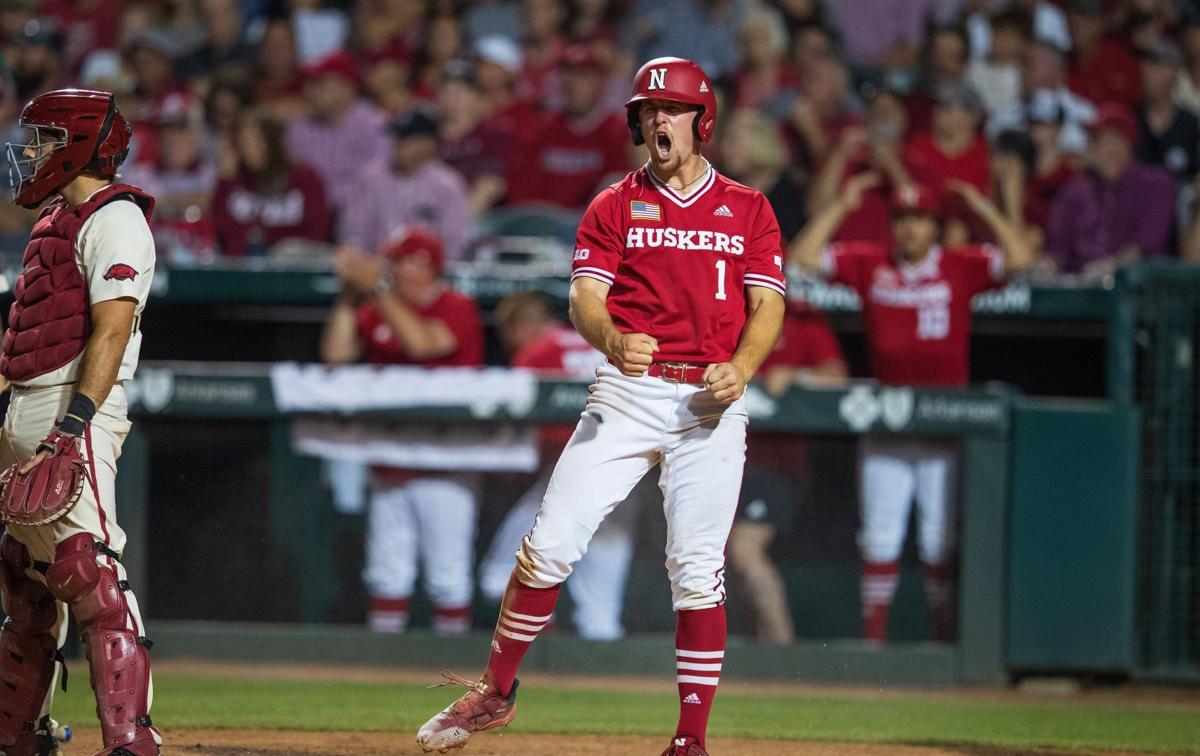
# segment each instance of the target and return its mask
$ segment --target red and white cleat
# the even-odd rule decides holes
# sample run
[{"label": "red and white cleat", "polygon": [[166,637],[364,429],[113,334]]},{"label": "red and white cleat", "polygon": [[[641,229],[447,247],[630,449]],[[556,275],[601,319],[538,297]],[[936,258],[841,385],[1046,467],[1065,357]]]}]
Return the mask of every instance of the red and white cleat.
[{"label": "red and white cleat", "polygon": [[700,744],[696,738],[689,736],[681,736],[674,739],[669,747],[663,752],[662,756],[708,756],[707,752]]},{"label": "red and white cleat", "polygon": [[477,732],[507,725],[516,715],[515,700],[518,682],[514,681],[512,689],[506,698],[485,679],[473,682],[447,672],[443,672],[444,682],[432,687],[451,685],[463,685],[471,689],[423,725],[418,732],[416,740],[425,752],[445,753],[450,750],[464,747],[471,736]]}]

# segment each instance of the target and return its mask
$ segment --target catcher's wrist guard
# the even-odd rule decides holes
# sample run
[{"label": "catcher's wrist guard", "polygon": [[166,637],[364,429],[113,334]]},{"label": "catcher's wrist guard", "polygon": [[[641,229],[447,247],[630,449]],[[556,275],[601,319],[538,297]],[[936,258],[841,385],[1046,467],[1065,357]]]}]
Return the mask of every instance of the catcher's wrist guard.
[{"label": "catcher's wrist guard", "polygon": [[[76,393],[68,407],[66,414],[57,423],[57,431],[73,436],[82,436],[86,427],[93,418],[96,412],[95,403],[88,397],[81,393]],[[39,448],[43,448],[44,442]]]}]

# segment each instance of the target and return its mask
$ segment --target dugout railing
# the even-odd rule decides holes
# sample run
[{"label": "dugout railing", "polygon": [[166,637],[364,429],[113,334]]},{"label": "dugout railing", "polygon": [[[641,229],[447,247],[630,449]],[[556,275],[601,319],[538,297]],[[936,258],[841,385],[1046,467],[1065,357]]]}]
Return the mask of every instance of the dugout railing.
[{"label": "dugout railing", "polygon": [[[1022,530],[1056,533],[1051,506],[1039,497],[1046,488],[1020,487],[1035,493],[1014,505],[1011,499],[1014,417],[1025,427],[1038,418],[1066,434],[1082,419],[1093,438],[1119,436],[1121,425],[1109,422],[1113,409],[1103,402],[1039,404],[1001,388],[967,391],[925,391],[860,383],[843,390],[815,391],[797,389],[775,400],[754,388],[749,405],[754,429],[824,434],[901,433],[962,439],[960,635],[957,644],[899,643],[877,649],[855,641],[804,641],[785,647],[740,643],[736,677],[928,684],[993,683],[1009,679],[1012,647],[1032,666],[1055,664],[1055,646],[1047,648],[1042,636],[1070,635],[1094,648],[1108,644],[1115,650],[1096,663],[1105,668],[1119,667],[1128,655],[1114,617],[1121,607],[1102,594],[1091,607],[1111,627],[1101,628],[1087,616],[1063,617],[1050,610],[1081,585],[1092,584],[1098,563],[1120,574],[1121,562],[1088,547],[1057,560],[1066,575],[1055,580],[1038,573],[1036,552],[1010,537],[1014,512],[1023,518]],[[131,574],[143,580],[147,513],[150,507],[172,506],[170,501],[146,501],[147,475],[170,476],[180,472],[148,468],[144,431],[156,424],[221,420],[264,425],[270,445],[265,535],[283,555],[283,569],[295,571],[299,624],[283,625],[155,621],[159,655],[378,662],[430,666],[474,660],[487,643],[435,638],[419,631],[400,638],[371,635],[362,629],[321,625],[336,597],[337,556],[326,503],[321,500],[315,463],[292,452],[291,420],[311,414],[294,406],[281,409],[266,365],[147,364],[129,388],[138,430],[127,443],[119,481],[122,516],[131,528]],[[510,425],[573,422],[587,396],[585,383],[539,381],[530,400],[507,403],[473,402],[377,409],[368,415],[381,422]],[[533,657],[534,668],[564,671],[657,672],[671,638],[635,636],[616,644],[591,644],[566,637],[547,638]],[[1032,575],[1033,594],[1016,592],[1018,615],[1013,615],[1010,574]],[[1088,454],[1086,461],[1109,468],[1129,450],[1118,443],[1107,453]],[[1053,449],[1035,443],[1024,456],[1044,460]],[[1120,508],[1119,485],[1109,503],[1093,502],[1093,507]],[[213,580],[239,579],[221,575],[222,555],[216,554]],[[396,390],[402,392],[411,380],[398,368]],[[1073,496],[1069,480],[1055,496]],[[147,614],[156,620],[153,600]],[[1035,429],[1030,438],[1046,438]]]}]

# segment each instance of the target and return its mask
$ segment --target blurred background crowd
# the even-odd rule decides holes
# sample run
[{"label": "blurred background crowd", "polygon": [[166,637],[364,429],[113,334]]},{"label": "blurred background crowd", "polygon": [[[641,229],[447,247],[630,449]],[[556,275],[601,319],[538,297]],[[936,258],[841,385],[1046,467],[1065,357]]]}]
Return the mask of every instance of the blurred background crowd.
[{"label": "blurred background crowd", "polygon": [[[506,208],[538,208],[571,220],[598,190],[640,162],[630,143],[622,109],[633,70],[648,58],[668,54],[694,59],[717,81],[721,114],[716,141],[707,151],[724,173],[768,194],[788,238],[834,196],[845,177],[869,169],[887,178],[840,229],[839,240],[889,238],[887,197],[898,184],[924,182],[940,195],[947,241],[986,241],[988,232],[945,186],[951,180],[967,181],[992,198],[1038,249],[1042,275],[1100,275],[1138,256],[1200,260],[1200,224],[1194,211],[1200,155],[1200,11],[1185,0],[296,0],[7,0],[0,11],[0,130],[13,142],[21,106],[40,92],[67,85],[112,90],[136,129],[124,177],[159,197],[155,237],[171,264],[204,264],[222,257],[321,258],[342,244],[373,252],[411,226],[425,226],[443,240],[448,265],[483,255],[488,217]],[[20,250],[32,213],[8,205],[0,214],[0,232]]]}]

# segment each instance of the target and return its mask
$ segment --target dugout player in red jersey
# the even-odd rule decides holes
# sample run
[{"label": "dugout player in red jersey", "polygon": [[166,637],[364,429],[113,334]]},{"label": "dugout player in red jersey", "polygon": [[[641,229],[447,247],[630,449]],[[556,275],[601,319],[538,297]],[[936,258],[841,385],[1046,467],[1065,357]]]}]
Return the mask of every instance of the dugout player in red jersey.
[{"label": "dugout player in red jersey", "polygon": [[635,75],[633,96],[626,107],[633,142],[648,145],[649,162],[599,194],[587,209],[578,229],[570,301],[571,320],[582,335],[606,356],[576,430],[556,466],[531,534],[522,543],[501,608],[487,668],[478,682],[450,677],[471,689],[420,728],[417,741],[427,752],[462,747],[474,732],[507,724],[515,716],[516,672],[523,655],[552,615],[560,588],[603,519],[655,465],[659,465],[667,526],[666,563],[677,620],[675,651],[681,717],[665,756],[703,756],[706,729],[726,647],[724,549],[737,504],[744,460],[747,425],[744,387],[770,352],[780,332],[786,290],[779,226],[764,195],[719,175],[701,154],[701,143],[710,140],[717,116],[711,81],[693,61],[661,57],[645,64]]},{"label": "dugout player in red jersey", "polygon": [[[322,360],[330,365],[361,361],[376,365],[393,364],[472,367],[483,363],[483,335],[476,302],[443,283],[443,247],[439,238],[422,229],[410,229],[402,238],[382,246],[377,256],[347,246],[339,250],[335,263],[343,288],[330,312],[321,340]],[[454,473],[438,474],[376,466],[372,471],[364,579],[370,596],[369,625],[373,631],[397,633],[405,631],[420,558],[426,591],[434,605],[433,630],[440,635],[465,634],[470,628],[469,607],[473,591],[472,562],[477,511],[474,476]]]},{"label": "dugout player in red jersey", "polygon": [[[968,384],[971,299],[977,293],[1003,285],[1009,275],[1030,265],[1033,255],[1021,232],[975,187],[957,180],[947,183],[988,226],[1000,244],[942,248],[938,243],[943,214],[930,189],[916,183],[897,188],[892,201],[893,245],[864,242],[828,244],[843,219],[860,205],[864,192],[878,181],[871,173],[850,178],[838,200],[816,215],[794,242],[790,254],[803,266],[853,288],[861,296],[870,358],[875,376],[884,384],[959,387]],[[925,569],[925,590],[934,640],[947,641],[953,639],[956,526],[952,499],[956,484],[957,452],[944,444],[896,436],[865,438],[862,448],[862,519],[858,541],[863,556],[862,601],[865,638],[878,643],[886,638],[888,615],[899,579],[899,561],[913,500],[917,503],[918,550]]]}]

